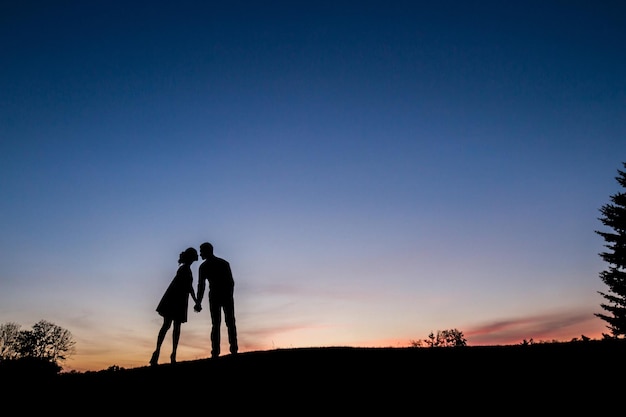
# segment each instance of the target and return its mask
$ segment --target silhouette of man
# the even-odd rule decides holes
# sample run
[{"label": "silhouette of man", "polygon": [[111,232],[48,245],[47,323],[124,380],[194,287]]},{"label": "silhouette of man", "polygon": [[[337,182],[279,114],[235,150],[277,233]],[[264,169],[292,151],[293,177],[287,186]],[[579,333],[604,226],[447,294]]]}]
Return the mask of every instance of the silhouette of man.
[{"label": "silhouette of man", "polygon": [[200,245],[200,255],[203,260],[199,267],[198,274],[198,282],[196,303],[194,307],[194,311],[200,311],[205,289],[206,281],[208,281],[209,290],[208,291],[209,307],[212,325],[211,334],[211,339],[212,347],[211,356],[215,358],[220,355],[220,335],[222,315],[222,309],[224,313],[224,319],[227,329],[231,354],[236,354],[238,350],[237,334],[234,309],[234,281],[229,262],[214,255],[212,244],[205,242]]}]

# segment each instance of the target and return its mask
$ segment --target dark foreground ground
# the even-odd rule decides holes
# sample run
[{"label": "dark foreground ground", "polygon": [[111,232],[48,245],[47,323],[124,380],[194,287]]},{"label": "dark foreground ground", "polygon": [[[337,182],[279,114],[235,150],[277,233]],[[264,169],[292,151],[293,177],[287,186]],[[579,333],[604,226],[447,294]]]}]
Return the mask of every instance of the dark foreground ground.
[{"label": "dark foreground ground", "polygon": [[399,414],[414,415],[428,414],[459,415],[478,412],[483,415],[590,413],[594,414],[623,413],[626,406],[626,342],[598,341],[502,346],[447,348],[361,348],[339,347],[283,349],[256,352],[149,367],[58,375],[48,380],[36,380],[23,375],[12,380],[8,398],[28,398],[24,404],[31,413],[45,411],[50,407],[59,407],[67,415],[148,413],[158,415],[192,413],[205,416],[257,414],[278,415],[347,415],[364,414],[395,415]]}]

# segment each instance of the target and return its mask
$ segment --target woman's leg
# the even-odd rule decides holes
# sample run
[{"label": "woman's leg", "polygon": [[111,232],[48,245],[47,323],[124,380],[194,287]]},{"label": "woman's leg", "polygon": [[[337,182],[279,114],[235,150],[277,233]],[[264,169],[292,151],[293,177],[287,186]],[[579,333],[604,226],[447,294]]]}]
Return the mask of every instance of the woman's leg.
[{"label": "woman's leg", "polygon": [[157,365],[161,347],[167,332],[172,324],[172,319],[163,318],[163,323],[159,331],[157,339],[156,349],[154,352],[150,361],[151,366]]},{"label": "woman's leg", "polygon": [[177,321],[174,321],[173,334],[173,341],[171,359],[171,363],[176,363],[176,356],[178,343],[180,338],[181,328],[181,322]]}]

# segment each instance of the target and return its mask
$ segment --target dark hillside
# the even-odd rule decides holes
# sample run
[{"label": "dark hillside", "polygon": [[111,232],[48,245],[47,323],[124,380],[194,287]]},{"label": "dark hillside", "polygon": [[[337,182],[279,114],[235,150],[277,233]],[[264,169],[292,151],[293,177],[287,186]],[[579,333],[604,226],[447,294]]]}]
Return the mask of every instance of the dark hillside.
[{"label": "dark hillside", "polygon": [[[139,368],[59,375],[46,383],[45,393],[58,398],[74,399],[102,411],[127,410],[151,412],[198,412],[209,415],[219,410],[277,414],[341,414],[367,412],[413,411],[417,414],[449,410],[451,414],[464,414],[470,410],[500,415],[515,411],[530,413],[553,411],[609,410],[626,397],[626,344],[622,341],[587,341],[589,342],[549,343],[528,345],[449,348],[361,348],[339,347],[283,349],[243,353],[239,355]],[[12,387],[35,387],[34,381],[18,383]]]}]

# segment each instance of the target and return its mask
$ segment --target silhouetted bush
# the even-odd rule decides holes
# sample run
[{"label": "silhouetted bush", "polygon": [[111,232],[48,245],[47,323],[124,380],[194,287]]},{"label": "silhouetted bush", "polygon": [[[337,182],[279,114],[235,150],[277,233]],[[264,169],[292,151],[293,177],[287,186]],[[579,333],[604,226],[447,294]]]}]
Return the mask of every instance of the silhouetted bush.
[{"label": "silhouetted bush", "polygon": [[25,357],[11,360],[4,360],[0,362],[0,377],[4,382],[8,379],[21,378],[19,379],[32,378],[30,377],[39,379],[43,378],[56,376],[63,369],[56,362],[46,359],[31,357]]}]

